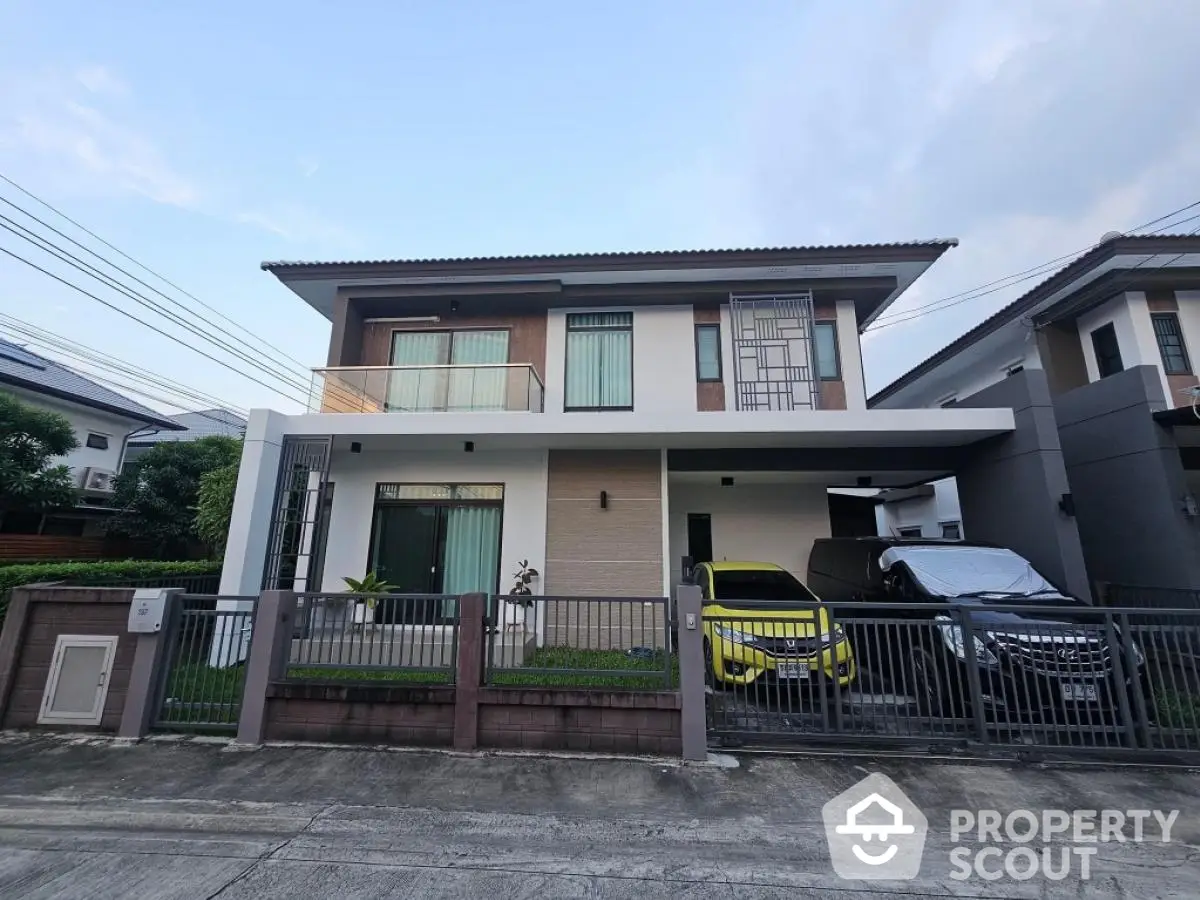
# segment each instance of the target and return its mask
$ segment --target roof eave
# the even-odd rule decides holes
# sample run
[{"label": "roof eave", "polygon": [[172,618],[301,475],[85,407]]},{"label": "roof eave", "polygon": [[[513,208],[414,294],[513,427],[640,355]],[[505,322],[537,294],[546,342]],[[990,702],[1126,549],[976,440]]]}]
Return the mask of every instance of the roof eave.
[{"label": "roof eave", "polygon": [[185,426],[179,424],[166,417],[150,416],[119,407],[114,405],[43,385],[36,382],[22,379],[0,372],[0,382],[14,385],[34,393],[42,394],[92,409],[98,409],[134,421],[154,425],[166,430],[187,430]]}]

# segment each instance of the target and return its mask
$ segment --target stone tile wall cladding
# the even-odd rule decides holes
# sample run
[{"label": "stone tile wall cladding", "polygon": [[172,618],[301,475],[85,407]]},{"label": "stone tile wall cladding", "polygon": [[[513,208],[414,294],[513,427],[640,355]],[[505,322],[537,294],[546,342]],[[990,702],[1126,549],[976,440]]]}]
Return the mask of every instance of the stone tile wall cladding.
[{"label": "stone tile wall cladding", "polygon": [[[74,635],[119,636],[117,648],[100,726],[38,726],[58,730],[116,732],[119,726],[129,683],[135,646],[134,636],[125,633],[133,592],[127,589],[101,589],[35,590],[29,592],[14,658],[0,659],[0,667],[11,666],[7,699],[0,693],[0,705],[4,710],[2,728],[27,728],[37,726],[37,720],[58,637],[65,634]],[[19,611],[11,607],[8,616],[16,628]]]},{"label": "stone tile wall cladding", "polygon": [[454,687],[366,686],[284,683],[273,684],[268,690],[266,740],[322,741],[411,745],[416,746],[450,746],[453,740],[455,691]]}]

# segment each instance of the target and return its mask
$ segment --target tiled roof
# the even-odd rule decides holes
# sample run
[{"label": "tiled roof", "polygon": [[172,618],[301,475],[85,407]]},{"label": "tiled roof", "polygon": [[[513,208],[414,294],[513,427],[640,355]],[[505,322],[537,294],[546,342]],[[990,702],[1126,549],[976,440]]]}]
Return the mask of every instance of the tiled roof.
[{"label": "tiled roof", "polygon": [[99,384],[55,361],[38,355],[16,344],[0,339],[0,385],[7,383],[34,392],[114,413],[163,428],[176,430],[184,428],[162,413],[157,412],[119,393]]},{"label": "tiled roof", "polygon": [[285,268],[329,266],[407,265],[497,263],[534,263],[554,261],[605,262],[627,259],[659,259],[665,262],[697,256],[711,256],[715,258],[745,254],[797,253],[851,251],[865,251],[908,248],[946,248],[957,246],[957,239],[952,238],[856,244],[678,250],[576,253],[494,256],[327,261],[269,261],[261,263],[261,268],[268,271]]},{"label": "tiled roof", "polygon": [[[1066,286],[1102,262],[1119,252],[1136,253],[1163,253],[1178,252],[1178,245],[1186,242],[1193,243],[1200,249],[1200,238],[1196,233],[1131,235],[1116,233],[1105,238],[1026,292],[884,387],[868,399],[868,408],[894,394],[1018,316],[1023,315],[1046,298]],[[895,315],[905,315],[902,310]]]},{"label": "tiled roof", "polygon": [[167,441],[192,441],[200,438],[217,435],[240,438],[244,436],[247,421],[242,417],[225,409],[215,408],[173,415],[169,418],[187,430],[159,433],[145,436],[130,441],[130,445],[151,444]]}]

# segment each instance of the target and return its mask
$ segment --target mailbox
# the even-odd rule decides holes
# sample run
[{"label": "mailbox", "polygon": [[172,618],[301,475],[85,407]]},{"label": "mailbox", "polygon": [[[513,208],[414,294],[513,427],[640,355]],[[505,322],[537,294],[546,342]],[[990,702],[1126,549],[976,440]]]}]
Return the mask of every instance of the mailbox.
[{"label": "mailbox", "polygon": [[131,633],[156,633],[161,631],[166,610],[166,601],[170,593],[167,589],[136,589],[130,610],[127,629]]}]

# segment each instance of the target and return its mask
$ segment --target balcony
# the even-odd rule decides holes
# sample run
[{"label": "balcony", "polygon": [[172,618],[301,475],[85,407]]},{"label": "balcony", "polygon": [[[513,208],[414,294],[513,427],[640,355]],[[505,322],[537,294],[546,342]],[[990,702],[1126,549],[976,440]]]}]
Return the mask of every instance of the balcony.
[{"label": "balcony", "polygon": [[418,413],[441,412],[543,412],[544,386],[535,368],[529,364],[481,364],[477,365],[378,366],[315,368],[309,400],[309,411],[324,413]]}]

